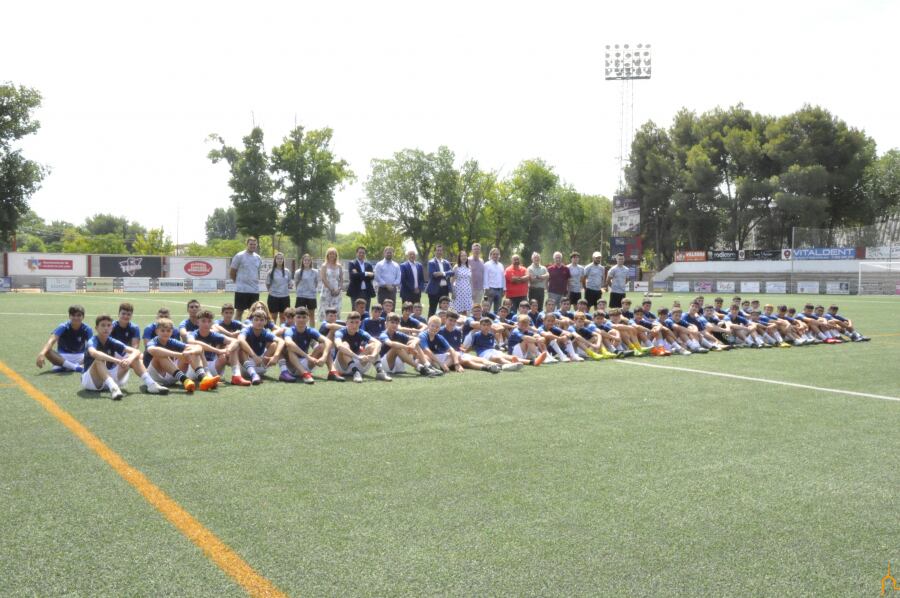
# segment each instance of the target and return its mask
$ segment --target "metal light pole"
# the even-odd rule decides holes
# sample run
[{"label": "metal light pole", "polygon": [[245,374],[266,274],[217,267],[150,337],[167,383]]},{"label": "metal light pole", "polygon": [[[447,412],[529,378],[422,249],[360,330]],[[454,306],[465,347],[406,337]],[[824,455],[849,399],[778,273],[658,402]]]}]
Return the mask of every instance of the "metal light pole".
[{"label": "metal light pole", "polygon": [[[630,150],[634,128],[634,79],[651,79],[652,68],[651,45],[642,43],[637,45],[625,44],[605,45],[605,80],[621,81],[620,94],[620,141],[619,156],[620,188],[623,187],[624,159],[625,152]],[[626,128],[626,106],[628,107],[627,116],[628,124]],[[628,139],[626,143],[626,129],[628,133]]]}]

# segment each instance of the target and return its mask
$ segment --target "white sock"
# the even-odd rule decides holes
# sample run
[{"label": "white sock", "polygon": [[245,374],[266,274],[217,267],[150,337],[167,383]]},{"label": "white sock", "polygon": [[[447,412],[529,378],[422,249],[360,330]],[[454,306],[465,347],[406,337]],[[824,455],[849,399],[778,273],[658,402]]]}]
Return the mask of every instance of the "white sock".
[{"label": "white sock", "polygon": [[144,372],[141,376],[141,379],[145,382],[148,387],[152,386],[155,382],[148,372]]},{"label": "white sock", "polygon": [[821,340],[825,340],[829,337],[824,334],[824,333],[820,331],[818,334],[819,339]]},{"label": "white sock", "polygon": [[783,342],[783,338],[779,332],[775,331],[773,334],[773,338],[774,338],[776,342],[780,343]]},{"label": "white sock", "polygon": [[577,353],[576,353],[574,348],[573,343],[570,342],[566,344],[566,351],[570,358],[572,358],[577,357]]},{"label": "white sock", "polygon": [[763,334],[763,339],[766,343],[771,344],[775,344],[775,339],[767,333]]},{"label": "white sock", "polygon": [[79,366],[79,364],[77,364],[66,359],[62,365],[63,369],[64,368],[71,371],[76,371]]},{"label": "white sock", "polygon": [[714,345],[708,340],[704,337],[701,337],[701,338],[700,342],[702,346],[706,348],[710,348]]},{"label": "white sock", "polygon": [[281,373],[288,371],[288,369],[287,364],[285,359],[279,359],[278,363],[280,370]]},{"label": "white sock", "polygon": [[120,391],[120,389],[116,382],[111,378],[107,378],[105,382],[104,381],[104,386],[109,389],[111,393],[115,393]]}]

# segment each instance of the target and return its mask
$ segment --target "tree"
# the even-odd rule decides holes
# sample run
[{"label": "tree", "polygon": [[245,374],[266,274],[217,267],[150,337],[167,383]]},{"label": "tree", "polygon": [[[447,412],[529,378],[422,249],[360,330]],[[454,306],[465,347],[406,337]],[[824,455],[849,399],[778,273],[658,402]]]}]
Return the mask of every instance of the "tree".
[{"label": "tree", "polygon": [[427,257],[434,242],[434,234],[427,214],[432,213],[433,191],[433,164],[428,154],[418,149],[406,149],[394,154],[393,158],[372,160],[372,171],[365,185],[367,196],[360,206],[360,213],[366,223],[381,221],[392,224],[401,235],[412,240],[421,260]]},{"label": "tree", "polygon": [[358,238],[359,244],[365,246],[373,256],[380,256],[384,248],[389,246],[395,248],[395,259],[402,261],[401,253],[403,253],[404,241],[403,236],[392,223],[381,220],[377,220],[365,223],[365,232]]},{"label": "tree", "polygon": [[227,145],[222,137],[216,134],[209,135],[209,140],[217,143],[220,147],[209,152],[208,157],[214,164],[223,160],[228,164],[230,173],[229,186],[232,190],[231,199],[235,209],[236,224],[240,232],[258,237],[273,234],[277,226],[277,208],[273,198],[274,184],[269,172],[269,160],[263,142],[264,133],[260,127],[254,127],[249,135],[243,138],[244,149],[240,150]]},{"label": "tree", "polygon": [[553,218],[557,208],[557,187],[560,181],[552,168],[540,159],[523,161],[512,174],[508,184],[511,195],[523,208],[516,213],[522,220],[521,226],[523,247],[527,250],[537,249],[542,246],[542,240],[548,220]]},{"label": "tree", "polygon": [[276,176],[275,185],[280,195],[278,202],[284,212],[280,228],[294,243],[301,253],[306,253],[311,239],[321,236],[341,218],[333,200],[335,190],[343,187],[344,183],[353,180],[354,176],[346,161],[337,159],[330,148],[333,131],[329,128],[304,132],[303,127],[298,126],[293,129],[280,145],[273,148],[269,170]]},{"label": "tree", "polygon": [[171,255],[174,251],[174,245],[169,236],[165,234],[162,228],[148,230],[146,234],[139,234],[134,243],[134,253],[138,255]]},{"label": "tree", "polygon": [[238,230],[235,207],[227,208],[216,208],[213,212],[207,219],[205,225],[207,244],[217,239],[233,239],[237,237]]},{"label": "tree", "polygon": [[5,83],[0,85],[0,244],[6,246],[9,240],[16,230],[19,219],[27,212],[29,198],[37,190],[48,171],[45,167],[22,156],[21,151],[13,148],[15,142],[39,129],[40,123],[31,117],[33,111],[40,107],[42,97],[37,90]]},{"label": "tree", "polygon": [[[119,252],[128,252],[132,251],[134,242],[138,235],[146,232],[145,228],[137,222],[129,222],[127,218],[115,216],[111,214],[97,214],[93,216],[86,218],[83,228],[87,235],[94,237],[105,235],[112,235],[118,237],[122,242],[122,248]],[[108,251],[104,251],[101,253],[115,253]],[[111,246],[109,241],[106,246]]]},{"label": "tree", "polygon": [[[564,186],[559,189],[558,206],[555,222],[558,228],[552,246],[564,248],[570,251],[578,251],[585,263],[593,252],[599,250],[605,255],[609,255],[609,233],[611,226],[611,216],[612,204],[607,197],[580,194],[570,186]],[[522,256],[524,260],[528,260],[530,256]]]},{"label": "tree", "polygon": [[897,211],[900,206],[900,150],[892,149],[884,154],[869,166],[865,174],[865,185],[871,202],[879,220],[885,220]]},{"label": "tree", "polygon": [[[483,217],[492,247],[497,247],[500,251],[502,256],[508,256],[519,249],[524,230],[523,224],[524,220],[523,215],[525,208],[520,198],[515,196],[510,181],[499,181],[495,187],[495,192],[488,196]],[[485,256],[489,253],[484,251]]]}]

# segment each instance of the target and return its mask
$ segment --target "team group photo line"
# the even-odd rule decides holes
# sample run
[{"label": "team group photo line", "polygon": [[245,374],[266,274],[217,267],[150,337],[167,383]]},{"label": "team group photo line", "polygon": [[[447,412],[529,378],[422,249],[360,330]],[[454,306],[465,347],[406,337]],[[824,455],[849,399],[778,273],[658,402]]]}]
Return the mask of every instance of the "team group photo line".
[{"label": "team group photo line", "polygon": [[[505,267],[496,247],[483,260],[479,243],[447,260],[440,244],[424,267],[415,251],[407,251],[404,262],[395,261],[394,248],[386,247],[378,263],[367,262],[367,248],[360,247],[345,269],[335,248],[327,249],[322,267],[315,269],[311,255],[304,254],[295,273],[286,268],[284,254],[276,252],[266,278],[267,301],[260,301],[259,275],[263,265],[256,238],[249,237],[245,249],[234,256],[228,275],[235,284],[234,300],[213,313],[194,298],[186,303],[186,317],[176,325],[169,308],[159,308],[156,319],[143,328],[133,321],[133,304],[122,302],[116,312],[98,314],[89,326],[83,306],[72,305],[67,320],[55,328],[35,360],[40,369],[49,361],[54,372],[80,372],[82,390],[109,391],[113,400],[120,400],[132,371],[143,380],[145,393],[166,395],[176,385],[188,393],[215,390],[229,366],[231,386],[261,385],[268,370],[278,367],[277,381],[315,384],[314,370],[323,366],[326,380],[362,382],[372,368],[376,380],[391,382],[393,375],[413,372],[431,378],[472,369],[494,374],[554,363],[572,363],[636,357],[700,354],[742,348],[778,348],[868,341],[834,305],[762,305],[756,299],[695,297],[684,309],[679,301],[655,309],[649,297],[636,306],[626,296],[630,274],[622,253],[615,256],[616,264],[606,269],[600,252],[594,252],[589,263],[581,266],[579,253],[571,253],[566,264],[562,252],[554,252],[550,265],[543,265],[540,253],[533,253],[527,268],[518,254]],[[345,292],[351,303],[351,312],[341,315]],[[421,301],[427,295],[428,312]]]}]

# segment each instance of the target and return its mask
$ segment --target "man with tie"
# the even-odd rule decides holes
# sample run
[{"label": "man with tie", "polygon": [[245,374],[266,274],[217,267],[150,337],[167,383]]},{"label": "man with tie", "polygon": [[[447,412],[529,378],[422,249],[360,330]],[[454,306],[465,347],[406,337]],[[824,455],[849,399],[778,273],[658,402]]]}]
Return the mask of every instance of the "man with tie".
[{"label": "man with tie", "polygon": [[385,299],[389,299],[396,304],[396,294],[401,282],[401,275],[400,266],[397,262],[393,260],[394,251],[393,247],[388,246],[384,248],[383,259],[376,264],[374,268],[374,272],[375,276],[374,280],[377,287],[378,298],[378,302],[383,304]]},{"label": "man with tie", "polygon": [[439,243],[435,248],[435,257],[428,262],[428,269],[429,281],[426,289],[429,299],[429,317],[436,313],[439,301],[441,297],[449,297],[451,290],[449,278],[452,273],[452,269],[450,264],[447,260],[443,259],[443,246]]},{"label": "man with tie", "polygon": [[351,305],[355,304],[356,299],[360,298],[365,301],[366,309],[368,311],[371,299],[375,294],[373,282],[374,280],[374,272],[372,264],[365,261],[367,249],[360,245],[357,249],[357,259],[349,262],[348,266],[349,276],[349,284],[347,293],[351,300]]},{"label": "man with tie", "polygon": [[424,273],[422,265],[416,261],[417,256],[416,251],[412,250],[407,252],[407,260],[400,267],[401,274],[400,291],[400,295],[403,302],[419,303],[424,287]]}]

